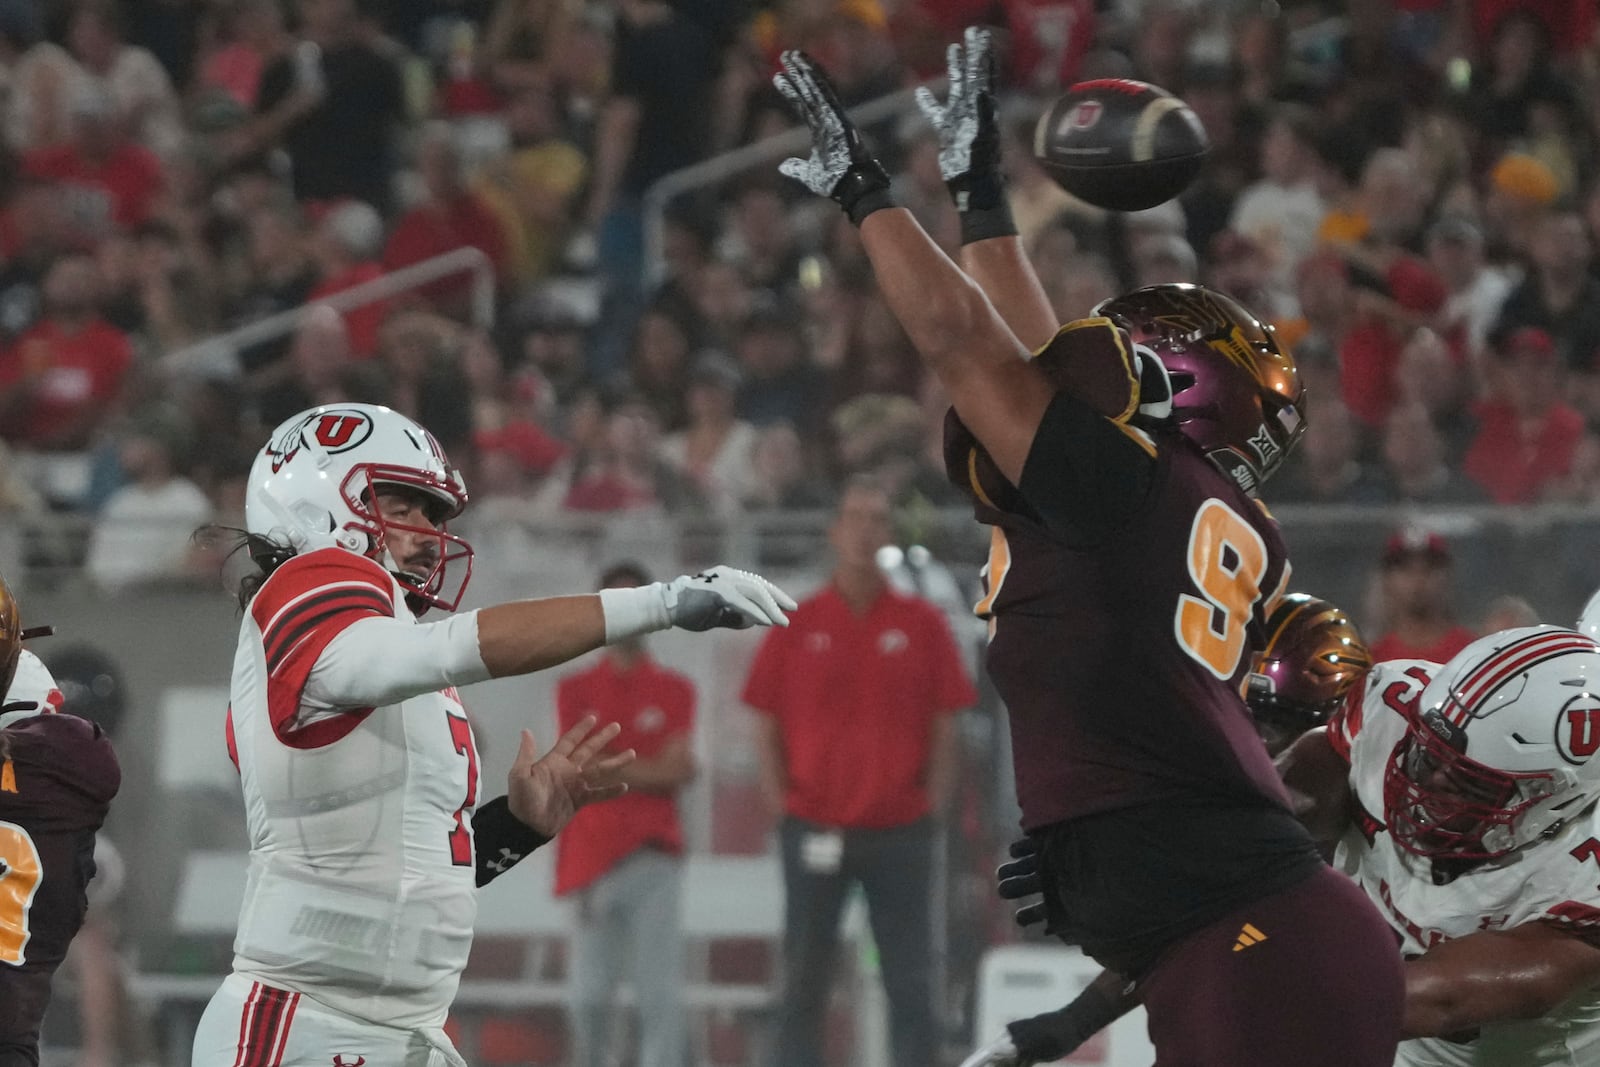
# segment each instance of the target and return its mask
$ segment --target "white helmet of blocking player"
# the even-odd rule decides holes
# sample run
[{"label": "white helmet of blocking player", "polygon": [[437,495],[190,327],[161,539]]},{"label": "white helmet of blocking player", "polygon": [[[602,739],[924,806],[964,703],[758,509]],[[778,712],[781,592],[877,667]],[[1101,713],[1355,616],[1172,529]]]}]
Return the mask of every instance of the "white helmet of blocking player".
[{"label": "white helmet of blocking player", "polygon": [[[277,427],[251,467],[245,502],[247,532],[301,552],[336,546],[379,561],[424,603],[452,611],[457,606],[471,573],[472,549],[464,539],[446,532],[444,523],[460,514],[469,500],[464,484],[435,438],[414,421],[384,406],[350,403],[320,406],[297,414]],[[374,501],[379,486],[400,486],[418,490],[439,503],[437,513],[429,515],[439,529],[384,521]],[[392,529],[437,538],[439,551],[431,572],[423,579],[404,572],[389,558],[385,538]],[[454,565],[450,587],[446,586],[447,569]]]},{"label": "white helmet of blocking player", "polygon": [[1473,642],[1444,665],[1419,695],[1411,712],[1407,734],[1390,759],[1384,782],[1385,819],[1396,845],[1413,854],[1431,859],[1487,860],[1502,857],[1536,840],[1587,809],[1600,790],[1600,690],[1600,644],[1579,632],[1548,625],[1504,630]]},{"label": "white helmet of blocking player", "polygon": [[20,720],[42,714],[58,713],[64,702],[64,697],[51,673],[37,656],[24,649],[20,653],[15,674],[8,690],[0,698],[0,730]]}]

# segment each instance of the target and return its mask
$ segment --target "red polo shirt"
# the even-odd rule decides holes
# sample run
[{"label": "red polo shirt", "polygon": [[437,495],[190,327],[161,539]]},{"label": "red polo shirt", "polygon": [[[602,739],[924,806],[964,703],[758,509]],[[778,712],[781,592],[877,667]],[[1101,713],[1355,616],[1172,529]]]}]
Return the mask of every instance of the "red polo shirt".
[{"label": "red polo shirt", "polygon": [[[693,728],[696,693],[692,682],[685,676],[664,668],[646,656],[626,670],[621,670],[609,654],[591,669],[562,677],[557,688],[558,719],[563,733],[588,714],[596,715],[601,725],[615,721],[622,729],[607,750],[615,753],[633,748],[641,759],[657,756],[671,738],[689,734]],[[679,855],[684,846],[675,797],[659,792],[631,791],[619,798],[582,808],[557,838],[555,893],[564,894],[584,888],[641,847],[654,847]]]},{"label": "red polo shirt", "polygon": [[[488,256],[496,276],[504,272],[507,256],[507,243],[503,225],[475,194],[468,192],[447,204],[428,203],[413,209],[402,217],[388,240],[383,257],[384,268],[395,271],[464,247],[474,247]],[[431,301],[464,300],[470,292],[471,276],[465,273],[446,277],[422,287],[420,291]]]},{"label": "red polo shirt", "polygon": [[98,318],[77,332],[65,332],[55,320],[45,318],[24,333],[9,350],[0,353],[0,389],[36,374],[36,390],[27,413],[6,429],[3,437],[20,444],[48,443],[66,424],[74,423],[92,409],[105,407],[117,396],[134,357],[128,336]]},{"label": "red polo shirt", "polygon": [[863,616],[854,614],[832,584],[790,613],[790,627],[769,629],[754,661],[742,695],[746,704],[777,719],[786,756],[788,780],[786,811],[796,817],[836,827],[883,828],[908,824],[930,812],[925,780],[935,718],[976,704],[977,696],[943,616],[930,602],[886,589]]},{"label": "red polo shirt", "polygon": [[164,173],[159,158],[141,145],[129,141],[116,145],[104,160],[92,160],[82,155],[73,144],[65,144],[36,149],[24,156],[24,169],[28,176],[61,184],[68,189],[67,197],[74,220],[92,227],[104,218],[125,231],[139,226],[150,218],[165,185]]},{"label": "red polo shirt", "polygon": [[1487,402],[1477,407],[1479,428],[1464,457],[1463,468],[1467,476],[1484,488],[1497,505],[1537,502],[1546,483],[1569,474],[1586,430],[1583,417],[1574,409],[1558,401],[1548,411],[1538,427],[1529,432],[1512,408],[1504,402]]},{"label": "red polo shirt", "polygon": [[1385,634],[1371,646],[1372,661],[1376,663],[1402,659],[1419,659],[1444,664],[1478,637],[1473,631],[1459,625],[1452,628],[1439,640],[1429,647],[1413,646],[1404,642],[1394,633]]}]

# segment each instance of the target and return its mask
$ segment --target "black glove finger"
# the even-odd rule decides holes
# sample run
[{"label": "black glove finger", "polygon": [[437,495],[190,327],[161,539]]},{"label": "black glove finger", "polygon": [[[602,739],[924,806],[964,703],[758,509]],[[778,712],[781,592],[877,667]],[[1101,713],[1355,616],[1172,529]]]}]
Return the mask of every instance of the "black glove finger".
[{"label": "black glove finger", "polygon": [[1002,864],[996,869],[996,878],[1002,880],[1011,879],[1026,876],[1037,876],[1039,869],[1038,856],[1026,855]]},{"label": "black glove finger", "polygon": [[1035,925],[1043,925],[1046,921],[1046,909],[1043,901],[1018,908],[1014,914],[1014,919],[1018,927],[1025,929]]},{"label": "black glove finger", "polygon": [[1003,899],[1014,900],[1043,893],[1043,885],[1036,873],[1030,875],[1006,878],[999,881],[997,888],[998,895]]},{"label": "black glove finger", "polygon": [[1038,850],[1037,842],[1032,838],[1025,836],[1010,843],[1008,847],[1009,854],[1014,858],[1020,858],[1037,855]]}]

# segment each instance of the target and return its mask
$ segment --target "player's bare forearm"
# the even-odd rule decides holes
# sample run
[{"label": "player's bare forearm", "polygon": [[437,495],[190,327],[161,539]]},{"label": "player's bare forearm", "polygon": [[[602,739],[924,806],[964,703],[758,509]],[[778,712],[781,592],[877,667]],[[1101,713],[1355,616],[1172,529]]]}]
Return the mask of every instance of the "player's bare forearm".
[{"label": "player's bare forearm", "polygon": [[1318,727],[1304,734],[1276,758],[1276,767],[1290,795],[1295,814],[1317,842],[1327,845],[1337,842],[1352,821],[1352,799],[1348,782],[1349,766],[1329,742],[1326,727]]},{"label": "player's bare forearm", "polygon": [[1026,360],[1024,347],[1003,321],[982,291],[925,233],[908,210],[895,208],[874,212],[861,225],[861,236],[883,296],[922,358],[945,387],[958,414],[1012,484],[1018,483],[1037,429],[1054,391],[1042,372]]},{"label": "player's bare forearm", "polygon": [[976,282],[1022,345],[1035,353],[1055,336],[1060,324],[1018,236],[1011,235],[976,241],[963,245],[960,255],[962,268]]},{"label": "player's bare forearm", "polygon": [[1441,944],[1405,964],[1404,1037],[1449,1036],[1493,1022],[1533,1019],[1544,1015],[1573,996],[1600,984],[1600,948],[1562,926],[1535,922],[1506,931],[1484,931]]},{"label": "player's bare forearm", "polygon": [[510,602],[482,609],[478,614],[478,644],[483,663],[493,677],[520,675],[556,666],[604,645],[606,637],[606,623],[599,596],[582,595]]}]

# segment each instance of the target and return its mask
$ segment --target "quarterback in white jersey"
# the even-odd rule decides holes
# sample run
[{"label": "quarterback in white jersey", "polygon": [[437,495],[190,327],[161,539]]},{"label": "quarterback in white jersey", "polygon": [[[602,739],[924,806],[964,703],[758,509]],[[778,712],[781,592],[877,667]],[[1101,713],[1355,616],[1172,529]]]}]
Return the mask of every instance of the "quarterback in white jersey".
[{"label": "quarterback in white jersey", "polygon": [[[1324,729],[1310,732],[1292,747],[1283,764],[1288,782],[1304,794],[1323,827],[1345,827],[1334,862],[1359,882],[1394,927],[1406,958],[1405,1040],[1395,1061],[1403,1067],[1574,1067],[1600,1063],[1600,821],[1596,817],[1600,739],[1600,647],[1576,631],[1542,625],[1503,631],[1474,642],[1445,665],[1416,660],[1379,664]],[[1347,764],[1345,788],[1317,788],[1311,768],[1333,766],[1329,751]]]},{"label": "quarterback in white jersey", "polygon": [[417,617],[431,607],[454,610],[470,570],[471,547],[445,527],[466,506],[466,491],[435,440],[420,425],[384,407],[350,404],[310,409],[279,427],[253,465],[246,500],[247,544],[262,573],[247,581],[227,726],[228,751],[239,771],[249,827],[250,862],[231,975],[209,1005],[195,1036],[193,1067],[277,1067],[359,1063],[432,1066],[462,1063],[442,1029],[470,948],[477,889],[553,836],[582,805],[625,790],[632,753],[604,754],[617,729],[582,721],[540,759],[526,730],[504,795],[482,804],[474,735],[455,686],[550,667],[605,643],[672,626],[694,630],[784,623],[794,601],[756,575],[724,568],[667,583],[584,596],[506,603],[425,623]]}]

